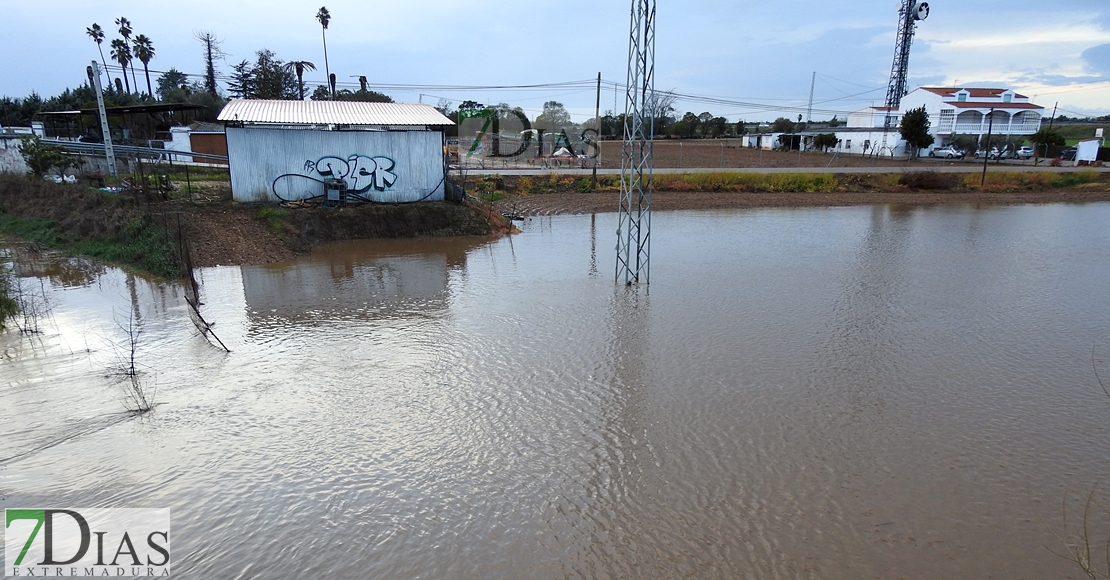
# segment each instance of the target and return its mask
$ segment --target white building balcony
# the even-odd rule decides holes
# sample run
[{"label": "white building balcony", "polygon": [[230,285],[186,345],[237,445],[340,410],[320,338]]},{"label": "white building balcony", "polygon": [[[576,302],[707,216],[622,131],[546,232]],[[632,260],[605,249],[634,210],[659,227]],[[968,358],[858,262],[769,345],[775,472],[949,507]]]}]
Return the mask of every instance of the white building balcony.
[{"label": "white building balcony", "polygon": [[990,133],[998,135],[1030,135],[1035,133],[1040,129],[1042,117],[1037,111],[1020,111],[1012,113],[997,110],[993,113],[985,114],[979,111],[963,111],[954,119],[950,116],[936,125],[936,133],[941,134],[971,134],[978,135]]}]

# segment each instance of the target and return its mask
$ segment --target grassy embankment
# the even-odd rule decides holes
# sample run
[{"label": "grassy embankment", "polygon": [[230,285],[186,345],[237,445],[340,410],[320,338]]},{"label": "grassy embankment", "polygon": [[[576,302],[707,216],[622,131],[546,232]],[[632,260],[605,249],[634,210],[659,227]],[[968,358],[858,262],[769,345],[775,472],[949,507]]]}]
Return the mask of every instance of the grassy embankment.
[{"label": "grassy embankment", "polygon": [[82,186],[56,184],[22,176],[0,175],[0,232],[51,248],[139,270],[167,278],[177,278],[183,273],[175,236],[167,226],[168,214],[132,196],[113,194]]},{"label": "grassy embankment", "polygon": [[257,206],[231,202],[226,170],[212,169],[190,173],[191,188],[184,180],[182,167],[158,173],[167,174],[174,187],[164,194],[108,193],[83,185],[56,184],[23,176],[0,174],[0,232],[48,247],[172,279],[184,275],[179,240],[184,240],[196,265],[259,263],[287,259],[321,242],[352,239],[464,235],[486,235],[508,230],[508,223],[489,208],[443,202],[412,204],[371,204],[341,208]]},{"label": "grassy embankment", "polygon": [[[867,192],[901,190],[944,190],[964,192],[1002,192],[1043,191],[1074,188],[1106,181],[1100,173],[1090,170],[1071,173],[1030,172],[988,172],[985,183],[981,184],[982,175],[977,173],[959,174],[924,171],[901,173],[863,174],[809,173],[771,173],[717,172],[653,175],[654,190],[662,192],[736,192],[759,193]],[[620,175],[598,175],[596,188],[591,177],[552,174],[545,176],[510,176],[488,175],[468,178],[467,189],[485,201],[498,201],[510,196],[564,193],[620,192]]]}]

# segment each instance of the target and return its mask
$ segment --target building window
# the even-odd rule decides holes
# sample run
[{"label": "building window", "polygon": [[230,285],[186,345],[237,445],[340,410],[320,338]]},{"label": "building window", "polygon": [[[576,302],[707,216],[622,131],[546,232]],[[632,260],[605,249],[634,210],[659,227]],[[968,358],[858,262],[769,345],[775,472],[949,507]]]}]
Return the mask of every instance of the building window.
[{"label": "building window", "polygon": [[845,148],[850,150],[851,148],[851,140],[849,139],[845,141]]},{"label": "building window", "polygon": [[957,98],[958,102],[965,102],[967,101],[968,93],[964,92],[960,92],[959,94],[958,92]]},{"label": "building window", "polygon": [[942,109],[940,115],[940,117],[938,125],[941,127],[948,127],[954,124],[955,120],[955,109]]},{"label": "building window", "polygon": [[1012,97],[1013,95],[1009,93],[1005,93],[1007,94],[1003,94],[1003,101],[1004,103],[1008,103],[1012,102]]},{"label": "building window", "polygon": [[866,151],[870,149],[870,140],[866,140],[864,141],[863,150]]}]

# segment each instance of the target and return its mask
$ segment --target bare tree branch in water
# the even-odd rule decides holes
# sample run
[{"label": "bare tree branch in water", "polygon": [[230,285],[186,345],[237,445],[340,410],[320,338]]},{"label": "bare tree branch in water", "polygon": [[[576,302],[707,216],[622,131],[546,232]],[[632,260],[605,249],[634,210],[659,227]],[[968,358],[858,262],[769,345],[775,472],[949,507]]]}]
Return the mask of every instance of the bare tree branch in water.
[{"label": "bare tree branch in water", "polygon": [[[1081,523],[1074,527],[1068,523],[1067,493],[1065,492],[1061,508],[1063,523],[1062,535],[1046,524],[1047,528],[1063,547],[1062,552],[1045,546],[1051,553],[1064,559],[1081,569],[1090,580],[1103,580],[1110,579],[1110,530],[1098,528],[1108,520],[1102,516],[1110,516],[1110,508],[1098,498],[1101,480],[1092,487],[1088,494],[1084,506]],[[1105,543],[1101,538],[1106,535]]]},{"label": "bare tree branch in water", "polygon": [[121,364],[116,375],[122,378],[125,400],[124,404],[128,411],[134,414],[144,414],[152,410],[155,406],[155,389],[147,387],[142,380],[137,366],[136,355],[141,329],[136,327],[134,311],[129,311],[129,317],[126,326],[117,319],[117,326],[126,334],[125,352],[121,360]]},{"label": "bare tree branch in water", "polygon": [[1092,366],[1096,379],[1098,382],[1104,393],[1110,399],[1110,392],[1101,378],[1097,367],[1095,355],[1095,346],[1092,346],[1092,354],[1091,356]]},{"label": "bare tree branch in water", "polygon": [[210,324],[205,320],[200,311],[200,287],[195,275],[195,271],[187,241],[181,227],[180,214],[177,218],[178,248],[181,253],[181,259],[188,277],[188,285],[186,289],[186,301],[190,308],[194,324],[205,338],[211,343],[220,347],[226,352],[231,352],[213,331]]}]

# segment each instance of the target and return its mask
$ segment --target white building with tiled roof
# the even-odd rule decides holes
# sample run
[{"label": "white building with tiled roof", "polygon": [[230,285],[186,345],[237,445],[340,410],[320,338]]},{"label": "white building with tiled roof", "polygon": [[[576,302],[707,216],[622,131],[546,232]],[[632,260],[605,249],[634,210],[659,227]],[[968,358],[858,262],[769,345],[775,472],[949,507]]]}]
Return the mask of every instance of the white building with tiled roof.
[{"label": "white building with tiled roof", "polygon": [[[909,110],[924,107],[929,116],[935,147],[949,144],[956,135],[969,135],[980,138],[989,132],[1000,140],[1004,138],[1030,136],[1040,129],[1045,108],[1031,102],[1027,96],[1003,88],[921,87],[911,92],[902,99],[900,108],[895,110],[884,107],[871,107],[853,112],[848,116],[846,127],[834,130],[841,143],[840,152],[859,154],[883,154],[896,156],[907,155],[906,144],[901,138],[899,129],[902,118]],[[806,145],[812,142],[813,135],[822,131],[805,132]],[[884,122],[890,116],[890,130],[884,138],[883,132]]]},{"label": "white building with tiled roof", "polygon": [[939,142],[945,137],[955,135],[984,135],[988,133],[1004,136],[1026,136],[1034,134],[1040,129],[1044,108],[1031,102],[1029,98],[1008,89],[974,88],[939,88],[923,87],[912,92],[902,99],[900,113],[924,106],[930,117],[933,132]]}]

